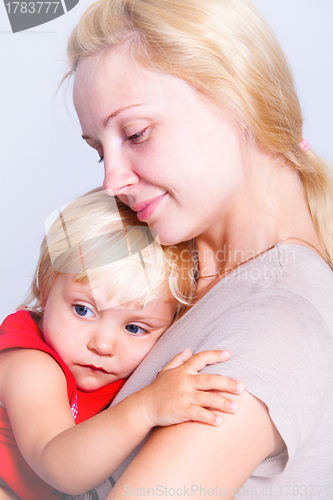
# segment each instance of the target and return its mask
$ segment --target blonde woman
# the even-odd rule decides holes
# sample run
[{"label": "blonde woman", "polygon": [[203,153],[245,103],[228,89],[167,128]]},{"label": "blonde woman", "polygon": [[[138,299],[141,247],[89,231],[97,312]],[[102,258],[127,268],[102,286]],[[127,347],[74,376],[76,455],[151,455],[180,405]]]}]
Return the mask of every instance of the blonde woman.
[{"label": "blonde woman", "polygon": [[240,410],[234,415],[221,414],[222,423],[217,429],[191,422],[156,430],[113,476],[118,480],[108,499],[136,496],[189,496],[277,498],[328,496],[333,470],[332,372],[333,278],[333,189],[330,167],[316,155],[302,134],[302,116],[288,63],[271,29],[249,0],[101,0],[86,11],[69,40],[70,74],[74,75],[74,101],[86,142],[97,151],[105,167],[104,187],[137,212],[137,217],[156,230],[162,243],[170,245],[195,239],[199,261],[197,303],[169,329],[118,395],[117,401],[147,384],[172,356],[188,345],[194,350],[228,348],[234,356],[225,365],[207,368],[206,372],[221,373],[243,381],[247,390],[238,399]]}]

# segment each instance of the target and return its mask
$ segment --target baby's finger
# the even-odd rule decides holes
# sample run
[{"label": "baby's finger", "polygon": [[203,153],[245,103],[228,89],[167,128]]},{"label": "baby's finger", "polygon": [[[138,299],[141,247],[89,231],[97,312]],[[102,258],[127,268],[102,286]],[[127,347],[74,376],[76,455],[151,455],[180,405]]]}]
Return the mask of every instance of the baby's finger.
[{"label": "baby's finger", "polygon": [[191,397],[192,404],[200,406],[205,408],[209,408],[220,411],[224,413],[234,413],[238,410],[239,406],[235,401],[230,400],[226,397],[220,395],[213,392],[209,392],[197,391],[194,396]]},{"label": "baby's finger", "polygon": [[215,391],[226,392],[234,394],[240,394],[244,391],[244,387],[242,383],[221,375],[215,374],[209,374],[201,373],[193,376],[192,379],[191,384],[194,389],[202,391],[209,391],[213,390]]},{"label": "baby's finger", "polygon": [[210,365],[228,360],[231,356],[230,350],[211,350],[209,351],[204,351],[197,353],[190,357],[186,364],[192,372],[197,372],[203,369],[206,365]]},{"label": "baby's finger", "polygon": [[182,365],[190,359],[192,355],[192,351],[189,347],[174,357],[163,369],[164,370],[169,369],[176,368]]},{"label": "baby's finger", "polygon": [[186,418],[187,416],[188,420],[202,423],[216,426],[220,424],[222,419],[218,416],[217,416],[211,411],[196,405],[190,405],[187,409],[186,414]]}]

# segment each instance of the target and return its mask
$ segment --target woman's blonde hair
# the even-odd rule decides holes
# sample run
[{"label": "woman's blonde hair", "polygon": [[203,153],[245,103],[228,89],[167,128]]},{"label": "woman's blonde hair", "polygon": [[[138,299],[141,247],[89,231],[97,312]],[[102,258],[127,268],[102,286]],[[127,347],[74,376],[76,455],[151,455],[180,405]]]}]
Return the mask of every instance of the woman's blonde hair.
[{"label": "woman's blonde hair", "polygon": [[312,218],[332,268],[333,266],[333,183],[330,166],[312,151],[306,152],[298,145],[302,139],[302,115],[288,62],[281,47],[272,30],[255,6],[248,0],[99,0],[88,8],[71,35],[68,45],[70,68],[67,76],[74,73],[81,59],[122,45],[143,65],[178,77],[188,82],[202,93],[203,97],[222,107],[231,118],[247,126],[247,136],[280,157],[299,173]]},{"label": "woman's blonde hair", "polygon": [[53,283],[58,273],[74,273],[74,281],[81,283],[90,283],[98,307],[99,296],[94,293],[103,288],[103,301],[115,300],[117,304],[133,302],[139,307],[143,307],[149,302],[156,299],[175,300],[175,313],[177,317],[184,313],[194,297],[196,285],[195,279],[196,267],[195,253],[185,242],[171,247],[162,246],[156,241],[154,233],[145,223],[139,221],[134,213],[126,205],[105,193],[102,188],[98,188],[73,201],[64,208],[51,216],[52,221],[41,245],[40,255],[30,292],[20,308],[28,308],[40,325],[42,318],[42,312]]}]

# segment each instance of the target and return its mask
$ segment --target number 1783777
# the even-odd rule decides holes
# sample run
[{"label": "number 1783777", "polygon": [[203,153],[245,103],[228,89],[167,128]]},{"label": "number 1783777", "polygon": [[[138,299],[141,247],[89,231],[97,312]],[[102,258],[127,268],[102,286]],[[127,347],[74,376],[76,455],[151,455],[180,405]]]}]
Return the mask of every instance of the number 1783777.
[{"label": "number 1783777", "polygon": [[39,1],[35,2],[22,2],[15,1],[6,3],[6,6],[8,14],[14,14],[18,13],[25,14],[32,14],[36,13],[38,14],[43,13],[47,14],[48,12],[55,14],[60,3],[60,2]]}]

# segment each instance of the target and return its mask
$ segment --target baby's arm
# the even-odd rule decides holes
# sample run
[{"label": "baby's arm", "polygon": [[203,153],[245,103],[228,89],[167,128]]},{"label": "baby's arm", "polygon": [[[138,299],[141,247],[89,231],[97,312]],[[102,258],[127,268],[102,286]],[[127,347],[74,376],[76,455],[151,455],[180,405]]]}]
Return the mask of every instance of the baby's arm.
[{"label": "baby's arm", "polygon": [[14,492],[6,488],[5,488],[0,485],[0,500],[21,500]]},{"label": "baby's arm", "polygon": [[8,485],[0,478],[0,500],[21,500],[13,491],[9,489]]},{"label": "baby's arm", "polygon": [[236,382],[217,375],[195,374],[206,365],[225,360],[231,355],[218,351],[211,351],[193,356],[187,362],[183,363],[192,354],[189,349],[179,355],[161,372],[153,383],[140,391],[131,395],[115,406],[76,426],[68,403],[66,379],[59,365],[48,355],[39,351],[19,349],[1,353],[0,372],[0,398],[5,405],[18,446],[24,458],[42,479],[59,490],[74,495],[82,493],[89,490],[109,477],[155,425],[169,425],[190,420],[217,424],[215,414],[201,407],[211,407],[225,412],[231,403],[209,390],[239,393]]}]

